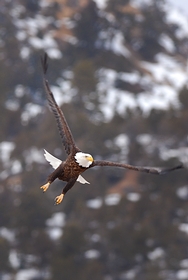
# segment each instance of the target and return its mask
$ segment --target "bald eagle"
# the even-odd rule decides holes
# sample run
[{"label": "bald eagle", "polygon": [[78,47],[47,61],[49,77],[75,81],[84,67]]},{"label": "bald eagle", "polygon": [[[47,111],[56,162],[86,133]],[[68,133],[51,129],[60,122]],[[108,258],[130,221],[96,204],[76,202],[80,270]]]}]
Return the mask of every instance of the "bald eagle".
[{"label": "bald eagle", "polygon": [[44,192],[48,189],[50,185],[54,180],[58,178],[60,180],[67,182],[60,195],[55,198],[55,204],[57,205],[61,203],[65,195],[74,185],[76,181],[78,181],[83,184],[90,184],[80,175],[85,171],[90,168],[97,166],[112,166],[124,168],[133,170],[143,172],[160,175],[182,168],[184,166],[180,165],[166,169],[146,167],[142,167],[134,166],[127,164],[108,161],[100,161],[94,160],[92,156],[87,153],[83,153],[76,145],[73,137],[64,115],[62,111],[57,104],[54,97],[52,92],[51,92],[49,84],[46,78],[46,74],[48,66],[47,61],[47,55],[46,52],[41,60],[43,71],[43,80],[49,106],[55,117],[61,138],[66,152],[68,156],[66,160],[62,161],[58,159],[49,153],[45,150],[44,154],[45,158],[52,166],[55,170],[48,176],[47,183],[40,187]]}]

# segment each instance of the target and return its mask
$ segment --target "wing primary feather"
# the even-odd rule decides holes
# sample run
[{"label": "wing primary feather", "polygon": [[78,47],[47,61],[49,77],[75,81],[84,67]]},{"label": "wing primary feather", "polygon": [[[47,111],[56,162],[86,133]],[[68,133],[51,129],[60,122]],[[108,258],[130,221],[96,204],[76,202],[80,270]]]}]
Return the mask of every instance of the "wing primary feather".
[{"label": "wing primary feather", "polygon": [[41,63],[44,75],[46,75],[48,67],[48,62],[47,61],[48,57],[46,52],[45,51],[43,58],[41,55]]},{"label": "wing primary feather", "polygon": [[43,71],[44,76],[43,80],[45,89],[47,96],[49,106],[55,117],[59,131],[63,144],[65,148],[66,153],[69,154],[74,151],[78,151],[79,150],[76,146],[71,132],[67,123],[65,117],[63,113],[57,104],[54,97],[52,92],[51,92],[49,84],[47,78],[46,80],[46,75],[48,67],[48,63],[47,62],[48,58],[46,52],[41,60]]},{"label": "wing primary feather", "polygon": [[144,167],[129,165],[130,164],[119,163],[108,161],[94,161],[92,165],[92,167],[95,166],[111,166],[120,167],[136,171],[148,173],[152,174],[159,175],[165,174],[172,171],[183,168],[183,165],[181,164],[171,168],[160,168]]}]

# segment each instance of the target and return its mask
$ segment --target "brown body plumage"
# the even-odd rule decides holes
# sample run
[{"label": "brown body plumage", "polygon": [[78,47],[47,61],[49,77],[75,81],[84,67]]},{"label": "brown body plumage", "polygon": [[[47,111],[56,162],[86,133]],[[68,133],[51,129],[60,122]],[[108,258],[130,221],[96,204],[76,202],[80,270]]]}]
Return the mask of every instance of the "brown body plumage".
[{"label": "brown body plumage", "polygon": [[107,161],[95,161],[90,154],[82,153],[80,149],[76,145],[71,132],[65,118],[63,113],[57,104],[51,91],[47,80],[45,76],[47,71],[47,57],[46,53],[42,59],[42,64],[44,76],[44,84],[47,97],[50,108],[55,116],[61,138],[66,152],[68,156],[66,160],[62,162],[51,155],[46,151],[45,157],[55,169],[53,173],[49,176],[46,184],[41,187],[42,191],[46,191],[52,182],[57,178],[60,180],[67,182],[61,194],[55,198],[55,203],[60,204],[66,192],[75,185],[76,179],[82,183],[88,183],[84,178],[80,176],[83,172],[90,168],[97,166],[112,166],[124,168],[133,170],[143,172],[159,175],[164,174],[181,168],[184,166],[180,165],[171,168],[163,169],[159,168],[143,167],[132,166],[132,165]]}]

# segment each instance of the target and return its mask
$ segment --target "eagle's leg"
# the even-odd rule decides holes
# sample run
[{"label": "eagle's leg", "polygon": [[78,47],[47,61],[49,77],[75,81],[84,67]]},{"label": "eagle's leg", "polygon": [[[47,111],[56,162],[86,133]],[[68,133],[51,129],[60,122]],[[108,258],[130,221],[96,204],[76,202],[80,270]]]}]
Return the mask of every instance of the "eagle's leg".
[{"label": "eagle's leg", "polygon": [[61,175],[62,177],[62,168],[61,170],[58,166],[58,168],[54,170],[54,172],[49,175],[48,179],[46,184],[40,187],[43,191],[43,192],[47,191],[47,190],[52,182]]},{"label": "eagle's leg", "polygon": [[67,191],[71,189],[75,183],[77,179],[78,178],[72,178],[72,180],[71,178],[65,186],[61,194],[55,198],[55,205],[57,205],[61,203]]}]

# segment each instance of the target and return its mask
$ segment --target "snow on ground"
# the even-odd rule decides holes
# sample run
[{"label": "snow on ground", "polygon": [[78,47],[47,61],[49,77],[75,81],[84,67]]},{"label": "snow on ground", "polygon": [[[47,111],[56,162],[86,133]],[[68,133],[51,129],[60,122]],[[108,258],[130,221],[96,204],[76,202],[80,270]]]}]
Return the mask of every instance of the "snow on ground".
[{"label": "snow on ground", "polygon": [[[166,110],[171,107],[178,108],[181,106],[178,97],[178,91],[185,85],[187,81],[186,66],[177,61],[173,58],[167,55],[161,53],[156,56],[156,63],[141,62],[141,66],[146,69],[148,73],[142,76],[138,72],[126,73],[119,73],[115,70],[102,68],[98,71],[97,75],[99,80],[97,87],[97,91],[99,96],[100,108],[106,121],[110,121],[116,111],[121,115],[125,115],[127,108],[135,109],[139,106],[146,115],[153,109]],[[115,83],[117,79],[131,83],[140,83],[145,90],[135,95],[134,92],[123,91],[115,87]]]},{"label": "snow on ground", "polygon": [[21,118],[22,124],[27,124],[31,118],[35,117],[39,114],[42,113],[43,109],[40,105],[31,103],[27,103],[25,106],[23,112],[22,110]]},{"label": "snow on ground", "polygon": [[135,193],[131,192],[126,195],[128,200],[132,202],[136,202],[140,200],[141,196],[139,193]]},{"label": "snow on ground", "polygon": [[164,147],[161,147],[160,150],[160,158],[164,160],[169,160],[171,158],[176,158],[186,166],[188,166],[188,148],[186,147],[181,147],[177,149],[168,149]]},{"label": "snow on ground", "polygon": [[129,51],[125,45],[125,40],[122,32],[116,30],[112,28],[108,28],[110,29],[104,31],[100,31],[99,36],[99,38],[96,44],[98,48],[102,47],[106,49],[106,50],[110,50],[114,52],[117,55],[121,55],[127,58],[129,58],[131,55],[130,51]]},{"label": "snow on ground", "polygon": [[9,256],[9,260],[11,267],[15,269],[19,268],[20,264],[20,260],[18,254],[16,250],[12,249],[13,250],[10,250]]},{"label": "snow on ground", "polygon": [[167,3],[166,2],[165,9],[167,12],[167,18],[166,16],[167,23],[172,24],[174,24],[180,27],[176,30],[176,34],[177,38],[181,39],[186,38],[187,38],[188,34],[188,19],[185,14],[184,14],[176,8],[172,6],[171,6]]},{"label": "snow on ground", "polygon": [[188,278],[188,269],[182,269],[178,271],[177,270],[176,276],[178,280],[187,280]]},{"label": "snow on ground", "polygon": [[66,220],[65,222],[66,216],[65,214],[61,212],[56,212],[58,213],[54,213],[53,216],[46,221],[47,228],[47,232],[49,236],[52,240],[57,240],[62,236],[63,232],[63,227],[65,226]]},{"label": "snow on ground", "polygon": [[115,194],[109,194],[105,196],[105,204],[109,206],[117,205],[120,201],[121,197],[121,195],[117,193]]},{"label": "snow on ground", "polygon": [[16,273],[15,280],[29,280],[34,279],[40,277],[40,274],[38,270],[33,268],[29,268],[31,269],[23,269],[18,271],[18,273]]},{"label": "snow on ground", "polygon": [[94,2],[96,2],[98,8],[101,9],[105,9],[107,5],[108,0],[94,0]]},{"label": "snow on ground", "polygon": [[0,160],[2,163],[4,170],[3,169],[0,173],[0,177],[1,179],[5,179],[11,174],[16,174],[22,171],[22,166],[20,161],[16,159],[16,160],[11,159],[11,154],[14,149],[15,149],[15,144],[12,142],[4,141],[0,143]]},{"label": "snow on ground", "polygon": [[30,149],[26,150],[23,152],[25,159],[25,161],[28,167],[30,167],[34,162],[37,163],[44,163],[46,162],[44,157],[44,153],[43,150],[40,150],[35,147],[31,147]]},{"label": "snow on ground", "polygon": [[84,254],[86,259],[96,259],[100,257],[100,252],[99,251],[94,249],[91,249],[87,251],[86,250],[85,254]]},{"label": "snow on ground", "polygon": [[18,15],[15,16],[13,22],[15,26],[16,26],[18,30],[15,36],[16,36],[17,40],[18,40],[24,43],[23,46],[20,51],[20,55],[22,59],[26,59],[30,53],[30,48],[41,49],[45,51],[46,51],[50,58],[55,59],[60,59],[62,56],[62,52],[59,50],[58,45],[56,41],[53,37],[53,34],[49,32],[49,33],[45,35],[43,36],[45,37],[41,38],[38,37],[38,33],[43,30],[47,29],[50,24],[54,24],[54,20],[53,17],[49,17],[38,14],[33,18],[29,17],[25,18],[19,18]]},{"label": "snow on ground", "polygon": [[152,252],[150,252],[147,254],[148,258],[152,261],[154,261],[159,258],[162,258],[165,254],[165,252],[162,248],[158,247],[159,248],[155,248]]},{"label": "snow on ground", "polygon": [[0,143],[0,159],[6,166],[9,162],[10,158],[10,156],[12,152],[15,148],[15,144],[12,142],[4,141]]},{"label": "snow on ground", "polygon": [[0,237],[4,238],[11,243],[13,243],[15,240],[15,232],[12,230],[7,229],[9,228],[1,227],[0,230]]},{"label": "snow on ground", "polygon": [[[111,206],[116,205],[120,202],[121,196],[120,194],[116,193],[112,194],[107,194],[104,199],[104,203],[108,206]],[[100,197],[96,197],[98,198],[91,199],[86,202],[87,207],[90,208],[94,209],[98,209],[102,206],[103,202],[102,198]]]},{"label": "snow on ground", "polygon": [[183,223],[179,225],[179,230],[187,234],[188,236],[188,224],[187,223]]},{"label": "snow on ground", "polygon": [[186,200],[188,199],[188,186],[183,186],[179,188],[178,188],[176,192],[177,196],[181,199]]},{"label": "snow on ground", "polygon": [[173,41],[170,37],[165,34],[161,34],[159,41],[159,42],[161,45],[162,46],[170,53],[174,53],[176,48]]},{"label": "snow on ground", "polygon": [[88,208],[97,209],[101,207],[102,205],[102,199],[98,197],[97,198],[88,200],[86,203],[86,204]]},{"label": "snow on ground", "polygon": [[[186,38],[188,35],[188,18],[185,11],[185,14],[183,9],[185,5],[185,7],[186,8],[187,7],[187,3],[182,3],[182,1],[176,1],[174,0],[175,3],[169,3],[173,1],[164,1],[164,3],[161,3],[161,4],[166,12],[167,14],[166,19],[167,23],[172,24],[174,24],[179,27],[176,31],[176,36],[181,39],[182,38]],[[139,7],[145,4],[147,5],[152,4],[152,1],[150,0],[131,0],[131,5],[136,6],[134,7]],[[181,10],[179,9],[178,8],[178,7],[182,7]],[[176,7],[175,5],[176,3]]]},{"label": "snow on ground", "polygon": [[[104,204],[106,204],[108,206],[113,206],[119,204],[119,203],[121,199],[121,195],[118,193],[115,193],[111,194],[107,194],[104,198]],[[93,209],[98,209],[103,205],[103,201],[101,197],[96,197],[98,198],[91,199],[86,202],[87,207]],[[141,196],[139,193],[131,192],[126,195],[126,196],[128,200],[132,202],[136,202],[140,200]]]}]

